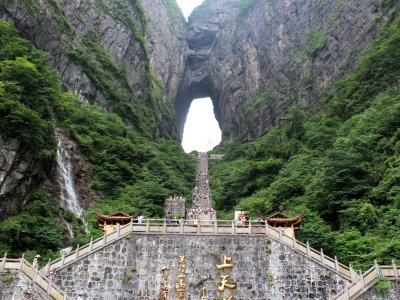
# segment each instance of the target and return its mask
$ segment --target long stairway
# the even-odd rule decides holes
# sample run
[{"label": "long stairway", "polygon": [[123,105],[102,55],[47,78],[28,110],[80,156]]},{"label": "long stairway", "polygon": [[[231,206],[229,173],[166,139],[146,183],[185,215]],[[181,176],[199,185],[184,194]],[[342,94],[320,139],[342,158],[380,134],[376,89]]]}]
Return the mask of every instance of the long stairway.
[{"label": "long stairway", "polygon": [[208,177],[208,166],[207,153],[201,151],[198,155],[198,164],[197,173],[195,181],[195,186],[193,192],[192,203],[192,207],[188,213],[188,220],[196,224],[200,223],[205,224],[213,224],[216,220],[216,215],[215,211],[212,207],[212,201],[209,182]]}]

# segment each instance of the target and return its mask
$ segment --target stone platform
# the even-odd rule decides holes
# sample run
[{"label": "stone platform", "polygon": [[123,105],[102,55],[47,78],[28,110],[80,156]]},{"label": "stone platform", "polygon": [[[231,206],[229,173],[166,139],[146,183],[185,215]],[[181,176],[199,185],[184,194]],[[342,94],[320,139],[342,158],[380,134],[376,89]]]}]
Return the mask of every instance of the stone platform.
[{"label": "stone platform", "polygon": [[186,268],[187,300],[200,300],[200,291],[204,286],[207,290],[207,299],[216,299],[222,294],[217,294],[217,286],[224,272],[215,267],[222,264],[224,256],[231,257],[234,267],[230,278],[237,284],[235,299],[251,300],[310,299],[327,299],[341,291],[349,280],[334,270],[312,260],[303,254],[281,243],[264,236],[250,235],[246,236],[210,235],[134,234],[130,234],[111,244],[68,265],[58,272],[58,279],[56,283],[60,286],[74,299],[126,299],[153,300],[158,298],[162,278],[161,267],[165,265],[170,266],[168,299],[177,299],[175,293],[175,285],[178,279],[178,256],[185,256]]}]

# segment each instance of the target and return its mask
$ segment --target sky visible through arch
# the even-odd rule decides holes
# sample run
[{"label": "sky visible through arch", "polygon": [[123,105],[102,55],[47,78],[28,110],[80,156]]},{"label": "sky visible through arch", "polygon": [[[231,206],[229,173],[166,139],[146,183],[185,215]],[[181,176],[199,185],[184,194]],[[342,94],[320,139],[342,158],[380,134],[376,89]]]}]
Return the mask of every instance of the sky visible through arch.
[{"label": "sky visible through arch", "polygon": [[194,150],[205,152],[210,150],[220,143],[221,139],[221,132],[218,123],[215,118],[213,110],[213,105],[210,98],[205,98],[201,99],[197,99],[193,100],[186,121],[183,134],[182,147],[188,153]]},{"label": "sky visible through arch", "polygon": [[[205,152],[211,150],[221,142],[221,132],[213,111],[213,105],[210,98],[204,98],[202,99],[195,99],[191,104],[185,125],[183,134],[182,147],[188,153],[194,150]],[[201,4],[204,0],[176,0],[187,20],[187,18],[195,7]]]},{"label": "sky visible through arch", "polygon": [[203,1],[204,0],[177,0],[177,3],[181,9],[183,13],[186,18],[186,20],[194,8],[200,5]]}]

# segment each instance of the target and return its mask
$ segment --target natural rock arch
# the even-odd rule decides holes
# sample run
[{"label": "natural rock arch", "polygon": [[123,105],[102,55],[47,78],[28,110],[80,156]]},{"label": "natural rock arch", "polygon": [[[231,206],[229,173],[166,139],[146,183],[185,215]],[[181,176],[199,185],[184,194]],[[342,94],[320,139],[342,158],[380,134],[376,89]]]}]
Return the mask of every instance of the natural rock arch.
[{"label": "natural rock arch", "polygon": [[[348,64],[349,60],[357,61],[362,53],[367,49],[377,30],[377,19],[385,14],[385,10],[376,6],[373,0],[366,0],[359,4],[352,2],[344,3],[337,7],[334,1],[325,1],[321,4],[311,0],[291,1],[255,1],[243,6],[238,1],[216,0],[206,0],[189,18],[186,40],[187,44],[184,56],[185,66],[174,102],[176,114],[178,131],[181,139],[189,107],[193,99],[203,97],[210,97],[213,103],[215,115],[222,132],[222,140],[224,144],[252,139],[265,133],[269,128],[278,125],[290,107],[296,106],[309,107],[308,110],[319,110],[322,105],[322,95],[334,80],[347,74],[353,70],[353,64]],[[348,11],[354,11],[358,17],[350,24],[347,20]],[[319,43],[310,43],[317,36]]]}]

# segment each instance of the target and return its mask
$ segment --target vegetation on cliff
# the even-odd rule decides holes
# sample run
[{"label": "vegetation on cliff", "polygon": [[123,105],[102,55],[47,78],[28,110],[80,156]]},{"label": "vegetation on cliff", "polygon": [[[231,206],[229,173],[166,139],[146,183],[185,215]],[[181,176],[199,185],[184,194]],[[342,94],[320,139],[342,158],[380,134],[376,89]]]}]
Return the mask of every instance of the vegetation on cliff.
[{"label": "vegetation on cliff", "polygon": [[[169,139],[151,140],[140,132],[126,125],[118,115],[106,113],[96,106],[83,107],[74,95],[62,91],[59,76],[46,65],[50,57],[37,49],[27,40],[20,37],[17,31],[10,23],[0,20],[0,139],[18,139],[31,154],[33,158],[39,160],[53,182],[49,174],[55,164],[57,146],[55,132],[55,127],[63,127],[77,143],[81,152],[87,157],[90,163],[94,189],[103,200],[95,204],[89,211],[89,220],[97,230],[97,223],[94,218],[94,208],[107,214],[120,210],[131,213],[141,210],[145,216],[161,217],[164,198],[175,194],[189,196],[195,172],[195,157],[185,154],[177,143]],[[22,214],[8,219],[0,224],[0,252],[6,252],[17,257],[26,250],[37,251],[50,257],[68,241],[67,230],[63,226],[62,218],[78,223],[73,217],[62,209],[50,191],[38,190],[33,196],[30,203],[23,208]],[[163,91],[156,85],[153,92],[160,98]],[[94,237],[100,232],[93,230]]]},{"label": "vegetation on cliff", "polygon": [[232,207],[249,211],[254,217],[257,213],[270,214],[283,205],[289,214],[306,213],[305,222],[298,234],[299,239],[308,240],[316,249],[323,248],[331,255],[337,255],[343,263],[353,263],[355,267],[364,269],[370,267],[376,257],[380,263],[390,263],[390,259],[400,259],[400,237],[398,229],[400,225],[400,152],[400,78],[400,18],[394,14],[389,23],[383,27],[377,40],[362,58],[355,73],[339,81],[326,98],[325,111],[312,116],[298,108],[290,110],[279,126],[270,130],[263,136],[253,141],[218,149],[218,153],[225,152],[223,162],[215,162],[210,165],[211,187],[218,210],[232,211]]},{"label": "vegetation on cliff", "polygon": [[[43,49],[43,45],[35,41],[35,34],[31,34],[31,25],[36,27],[37,32],[43,31],[38,23],[47,25],[51,30],[45,34],[49,39],[48,43],[55,58],[55,64],[60,66],[60,59],[69,66],[77,64],[76,71],[85,73],[77,76],[76,80],[83,82],[88,81],[89,88],[85,90],[76,86],[72,87],[66,84],[70,90],[77,90],[90,103],[96,103],[122,117],[124,121],[145,135],[151,138],[168,137],[176,138],[177,134],[174,124],[173,104],[166,92],[162,89],[162,97],[153,91],[158,89],[159,78],[151,70],[151,49],[148,42],[147,31],[148,15],[141,0],[99,0],[74,4],[75,9],[79,9],[79,13],[69,14],[71,6],[58,0],[52,0],[37,2],[30,0],[23,0],[14,5],[9,1],[0,1],[0,9],[12,18],[14,11],[9,8],[17,9],[24,22],[20,22],[15,17],[17,26],[27,36]],[[107,21],[101,22],[105,19],[110,21],[106,28],[117,27],[127,35],[122,41],[105,41],[101,27]],[[174,0],[163,2],[167,11],[172,14],[178,12],[174,6]],[[112,46],[119,43],[124,44],[120,46],[121,56],[118,56]],[[134,53],[134,60],[128,50],[121,50],[127,43]],[[68,56],[61,58],[57,56],[61,53]],[[25,22],[32,24],[24,28]],[[65,80],[66,72],[64,68],[63,73]],[[90,12],[85,16],[86,9]],[[83,79],[77,78],[82,75]]]},{"label": "vegetation on cliff", "polygon": [[[301,240],[308,241],[316,248],[324,248],[326,253],[338,256],[343,263],[353,262],[356,268],[368,268],[376,257],[380,263],[388,263],[392,258],[400,259],[400,238],[398,230],[400,223],[400,140],[399,78],[400,60],[400,18],[395,15],[382,30],[379,38],[361,60],[357,72],[339,81],[326,97],[325,110],[313,116],[299,108],[291,109],[278,127],[271,129],[263,136],[251,142],[238,144],[216,150],[226,154],[223,161],[211,163],[210,179],[217,210],[226,212],[231,219],[233,208],[247,210],[254,216],[258,213],[270,214],[283,205],[289,214],[306,213],[306,219],[298,235]],[[133,87],[127,80],[125,66],[118,64],[100,43],[98,33],[89,30],[72,48],[67,48],[69,57],[83,67],[85,73],[106,99],[116,114],[107,114],[95,106],[83,107],[74,96],[63,91],[56,73],[47,67],[50,57],[37,49],[28,41],[19,37],[18,32],[8,22],[0,21],[0,138],[5,139],[18,139],[49,174],[55,162],[56,150],[55,127],[63,127],[77,143],[80,150],[90,161],[93,187],[103,200],[87,211],[89,222],[93,225],[92,236],[100,235],[94,216],[94,208],[106,214],[119,210],[130,213],[141,210],[145,216],[161,217],[164,197],[175,194],[190,195],[195,165],[194,157],[184,154],[176,143],[168,139],[150,140],[147,136],[159,136],[156,131],[173,118],[172,108],[160,81],[151,71],[145,40],[146,19],[139,0],[129,2],[136,12],[136,19],[127,13],[121,1],[116,1],[110,6],[98,0],[99,7],[129,27],[140,45],[143,64],[147,103],[138,101]],[[38,189],[20,214],[0,223],[0,252],[6,251],[16,256],[29,250],[51,257],[70,240],[62,223],[64,218],[79,227],[79,221],[60,207],[51,192]],[[305,51],[295,53],[291,68],[295,69],[307,56],[311,58],[326,43],[326,37],[322,30],[310,33]],[[255,114],[261,102],[277,93],[278,86],[270,85],[259,93],[254,106],[247,109],[247,114]],[[237,25],[258,0],[238,0],[240,11]],[[312,83],[315,75],[311,70],[300,82],[303,87]],[[51,0],[53,9],[61,15],[60,2]],[[91,237],[81,235],[73,242],[81,244]],[[163,0],[171,11],[176,8],[173,0]],[[66,30],[71,27],[66,17],[59,16]],[[394,0],[381,0],[386,5],[394,5]],[[125,125],[121,117],[130,121],[131,126]],[[202,5],[194,13],[202,14]],[[281,98],[286,103],[291,98]]]}]

